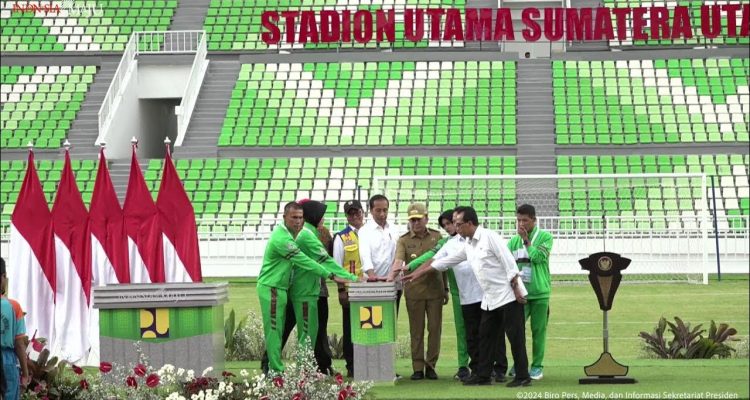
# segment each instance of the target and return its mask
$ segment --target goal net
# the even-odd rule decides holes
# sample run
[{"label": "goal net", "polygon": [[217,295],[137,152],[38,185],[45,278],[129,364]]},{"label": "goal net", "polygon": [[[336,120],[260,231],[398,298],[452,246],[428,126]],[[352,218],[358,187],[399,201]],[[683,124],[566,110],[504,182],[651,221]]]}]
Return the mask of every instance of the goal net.
[{"label": "goal net", "polygon": [[707,194],[707,178],[701,174],[674,173],[670,174],[616,174],[584,175],[420,176],[374,177],[371,193],[384,193],[390,200],[390,214],[397,224],[406,225],[406,210],[411,202],[424,202],[427,206],[432,226],[437,227],[437,219],[442,211],[461,205],[474,206],[483,225],[509,239],[516,231],[515,211],[518,205],[528,203],[536,207],[538,226],[553,233],[554,243],[550,266],[555,281],[581,281],[586,279],[586,271],[582,271],[578,260],[598,251],[613,251],[633,260],[625,273],[627,282],[677,282],[708,283],[709,255],[712,244],[708,237],[711,224]]}]

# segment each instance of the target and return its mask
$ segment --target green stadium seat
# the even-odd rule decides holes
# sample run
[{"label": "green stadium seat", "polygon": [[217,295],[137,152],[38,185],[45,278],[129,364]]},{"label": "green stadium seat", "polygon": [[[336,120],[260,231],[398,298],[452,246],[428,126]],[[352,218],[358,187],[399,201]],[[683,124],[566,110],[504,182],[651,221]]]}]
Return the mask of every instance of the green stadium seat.
[{"label": "green stadium seat", "polygon": [[[218,142],[220,146],[353,146],[396,145],[410,146],[516,144],[516,100],[515,63],[506,61],[488,62],[378,62],[278,64],[243,64],[233,92]],[[503,95],[490,96],[490,90]]]},{"label": "green stadium seat", "polygon": [[719,62],[726,64],[728,60],[705,59],[689,59],[621,60],[604,62],[579,62],[553,61],[553,96],[555,107],[556,144],[609,144],[624,145],[657,143],[730,142],[748,142],[747,122],[750,118],[748,83],[750,72],[747,59],[739,59],[731,74],[719,66]]},{"label": "green stadium seat", "polygon": [[[585,179],[562,179],[558,180],[560,215],[574,217],[610,216],[641,216],[645,217],[685,215],[696,216],[703,197],[700,178],[614,178],[601,180]],[[669,173],[683,169],[709,175],[709,188],[712,175],[716,186],[717,214],[735,216],[719,223],[734,228],[744,227],[750,195],[748,180],[748,156],[737,154],[690,154],[686,155],[575,156],[557,156],[558,175],[570,173],[581,175],[593,174],[610,165],[616,166],[616,173],[630,174],[651,173]],[[668,225],[668,220],[655,218],[652,227],[663,228]]]},{"label": "green stadium seat", "polygon": [[137,2],[100,1],[102,2],[88,2],[93,7],[80,11],[80,17],[72,17],[66,13],[29,13],[13,11],[13,2],[2,2],[3,22],[2,42],[0,49],[3,53],[10,52],[56,52],[75,51],[80,52],[123,51],[132,31],[165,31],[169,28],[176,4],[175,2],[158,7],[151,6],[143,7]]},{"label": "green stadium seat", "polygon": [[[2,88],[0,99],[3,105],[3,117],[0,126],[3,147],[12,148],[25,147],[29,141],[33,141],[36,148],[58,148],[65,137],[85,95],[96,71],[96,67],[70,66],[12,66],[3,68],[0,72],[0,81]],[[56,94],[53,97],[48,91],[62,92],[68,100]],[[80,96],[80,101],[72,98]]]}]

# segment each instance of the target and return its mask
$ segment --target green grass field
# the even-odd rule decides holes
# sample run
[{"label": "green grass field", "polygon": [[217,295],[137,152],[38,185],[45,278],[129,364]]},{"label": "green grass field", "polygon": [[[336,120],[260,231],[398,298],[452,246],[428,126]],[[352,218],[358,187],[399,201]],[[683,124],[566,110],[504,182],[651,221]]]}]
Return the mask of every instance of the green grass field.
[{"label": "green grass field", "polygon": [[[412,372],[410,359],[398,359],[397,372],[407,378],[392,386],[378,386],[371,391],[376,399],[515,399],[612,398],[629,399],[656,398],[748,398],[750,394],[748,379],[749,365],[747,357],[722,360],[659,360],[645,358],[638,332],[653,330],[659,318],[663,316],[671,320],[675,315],[694,325],[702,322],[707,329],[711,320],[727,323],[738,330],[738,338],[746,340],[750,331],[749,313],[749,280],[744,276],[739,279],[713,281],[708,285],[674,284],[622,284],[619,289],[609,316],[610,336],[610,351],[618,361],[630,367],[629,375],[639,381],[634,385],[578,385],[578,378],[584,377],[583,367],[596,361],[602,350],[602,315],[592,289],[588,284],[556,285],[553,290],[545,363],[544,378],[523,389],[509,389],[499,384],[488,387],[464,387],[451,378],[456,370],[455,336],[451,306],[444,307],[441,356],[437,368],[440,379],[436,381],[408,381]],[[259,311],[254,282],[231,282],[230,300],[225,309],[226,314],[233,308],[241,316],[249,310]],[[341,310],[336,299],[330,299],[329,334],[341,332]],[[229,367],[239,369],[259,369],[259,362],[229,362]],[[404,309],[399,318],[398,329],[401,335],[408,335],[408,320]],[[530,332],[527,326],[527,350],[530,356]],[[335,367],[344,370],[343,360],[335,360]]]}]

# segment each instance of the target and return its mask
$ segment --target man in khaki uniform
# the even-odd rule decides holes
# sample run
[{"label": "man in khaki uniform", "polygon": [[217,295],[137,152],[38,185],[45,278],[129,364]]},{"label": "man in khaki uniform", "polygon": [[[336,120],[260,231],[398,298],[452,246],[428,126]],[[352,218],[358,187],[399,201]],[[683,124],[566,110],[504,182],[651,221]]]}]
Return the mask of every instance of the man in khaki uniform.
[{"label": "man in khaki uniform", "polygon": [[[411,342],[411,351],[413,370],[412,380],[431,379],[438,379],[435,368],[439,356],[441,336],[442,308],[447,301],[448,291],[446,279],[441,272],[434,271],[423,280],[411,283],[404,287],[404,291],[409,319]],[[413,260],[434,247],[441,238],[440,232],[427,227],[428,215],[425,205],[421,203],[413,203],[408,207],[409,231],[398,239],[393,265],[390,271],[395,271],[395,267],[400,266]],[[426,358],[424,348],[424,339],[425,317],[427,317],[428,341]]]}]

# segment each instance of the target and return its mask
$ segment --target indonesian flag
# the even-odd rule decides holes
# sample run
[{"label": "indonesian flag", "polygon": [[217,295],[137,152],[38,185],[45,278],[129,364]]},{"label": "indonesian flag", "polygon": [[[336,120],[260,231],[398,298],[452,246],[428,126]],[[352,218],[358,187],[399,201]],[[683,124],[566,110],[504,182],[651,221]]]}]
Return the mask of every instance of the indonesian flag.
[{"label": "indonesian flag", "polygon": [[[130,283],[130,273],[128,261],[128,244],[124,221],[124,215],[112,183],[103,149],[100,150],[98,170],[89,211],[90,221],[93,286],[104,286],[108,284]],[[99,365],[99,314],[98,309],[90,308],[90,315],[89,334],[91,347],[87,365]]]},{"label": "indonesian flag", "polygon": [[8,273],[10,279],[9,296],[16,299],[27,313],[25,322],[29,336],[39,338],[45,338],[52,343],[55,320],[55,294],[56,288],[55,253],[52,219],[34,164],[34,154],[31,150],[28,157],[27,170],[11,219],[11,230]]},{"label": "indonesian flag", "polygon": [[165,272],[167,282],[202,282],[201,264],[194,210],[172,161],[168,143],[160,188],[156,204],[161,222]]},{"label": "indonesian flag", "polygon": [[131,283],[165,283],[165,277],[162,254],[161,235],[158,212],[147,186],[136,157],[136,146],[134,145],[132,154],[130,176],[124,206],[125,227],[128,238],[128,248]]},{"label": "indonesian flag", "polygon": [[[70,362],[84,361],[90,347],[88,335],[82,333],[89,329],[89,307],[91,299],[92,270],[91,265],[91,250],[89,226],[89,216],[76,183],[68,150],[66,148],[65,161],[52,211],[52,215],[55,243],[57,285],[56,289],[55,326],[52,353]],[[35,313],[31,308],[30,313]]]},{"label": "indonesian flag", "polygon": [[92,248],[92,263],[94,286],[103,286],[107,284],[130,283],[130,273],[128,259],[127,235],[125,231],[124,215],[112,183],[103,149],[100,152],[98,170],[90,207],[90,220]]}]

